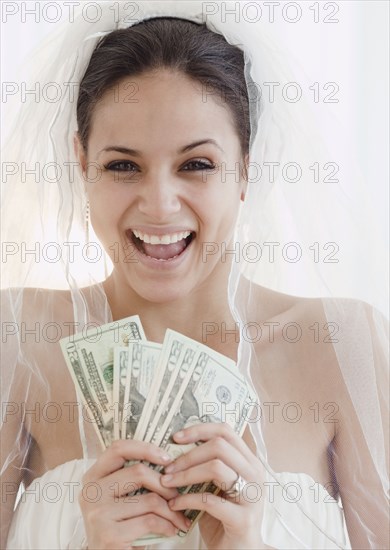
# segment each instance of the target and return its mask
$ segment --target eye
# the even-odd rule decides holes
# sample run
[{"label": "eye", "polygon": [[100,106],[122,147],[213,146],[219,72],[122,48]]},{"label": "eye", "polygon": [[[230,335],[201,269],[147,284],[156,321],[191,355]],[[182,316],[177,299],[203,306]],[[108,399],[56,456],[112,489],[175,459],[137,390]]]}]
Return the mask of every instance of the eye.
[{"label": "eye", "polygon": [[187,163],[183,168],[184,171],[188,171],[211,170],[215,169],[215,164],[211,163],[201,160],[192,160]]},{"label": "eye", "polygon": [[135,164],[129,161],[115,161],[103,166],[108,170],[112,171],[125,172],[132,172],[137,168]]}]

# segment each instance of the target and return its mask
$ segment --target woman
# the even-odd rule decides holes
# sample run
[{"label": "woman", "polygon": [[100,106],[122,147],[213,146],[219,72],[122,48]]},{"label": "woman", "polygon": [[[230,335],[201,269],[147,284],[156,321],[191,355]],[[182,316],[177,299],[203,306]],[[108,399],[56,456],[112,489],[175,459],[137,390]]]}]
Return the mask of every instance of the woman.
[{"label": "woman", "polygon": [[[28,206],[43,218],[45,235],[55,235],[59,243],[77,243],[73,223],[84,207],[87,245],[93,230],[114,266],[102,283],[90,279],[85,287],[79,261],[63,257],[64,290],[18,288],[5,292],[6,348],[4,379],[8,389],[2,437],[4,485],[7,489],[1,545],[10,548],[129,548],[139,537],[155,534],[170,537],[189,528],[181,511],[192,508],[206,512],[185,543],[188,548],[334,548],[347,547],[386,548],[385,454],[386,412],[385,395],[386,371],[382,355],[379,313],[359,301],[301,298],[264,288],[242,274],[253,262],[253,251],[243,244],[278,244],[265,231],[260,242],[255,225],[246,223],[245,212],[255,221],[262,190],[249,176],[256,154],[273,161],[268,151],[278,151],[282,141],[277,141],[280,110],[269,111],[255,94],[256,56],[239,41],[256,44],[256,33],[248,27],[240,37],[238,25],[223,24],[219,14],[206,17],[199,4],[179,8],[168,2],[155,7],[144,4],[134,23],[122,17],[123,29],[105,33],[111,14],[106,5],[103,33],[94,32],[79,18],[72,37],[82,45],[58,78],[71,77],[80,83],[76,105],[64,102],[53,112],[42,106],[42,121],[48,122],[50,143],[35,144],[33,152],[26,150],[26,158],[55,159],[60,166],[69,166],[71,137],[83,184],[65,172],[29,190]],[[167,328],[174,329],[237,361],[256,389],[262,414],[241,439],[222,423],[195,425],[174,436],[177,443],[205,442],[174,462],[153,444],[133,440],[116,442],[102,453],[91,423],[75,407],[77,397],[53,330],[65,336],[94,323],[98,325],[139,314],[148,340],[162,342]],[[222,496],[178,495],[177,487],[211,480],[224,489]],[[261,498],[228,495],[239,478],[263,490]],[[151,491],[128,503],[123,484],[130,480]],[[125,460],[144,460],[165,466],[163,475],[139,464],[123,468]],[[28,492],[13,515],[16,488],[23,480]],[[25,288],[34,280],[34,258],[29,266],[22,261]],[[270,179],[263,206],[273,212],[275,197]],[[237,236],[233,232],[243,200],[243,222]],[[59,498],[47,496],[48,486],[60,488]],[[83,489],[92,486],[99,490],[95,499]],[[367,426],[368,415],[376,421],[376,432]],[[10,193],[9,206],[18,196],[19,188]],[[275,263],[271,259],[266,267],[272,275]],[[178,542],[171,540],[161,547],[173,548]],[[54,402],[56,415],[48,409]]]}]

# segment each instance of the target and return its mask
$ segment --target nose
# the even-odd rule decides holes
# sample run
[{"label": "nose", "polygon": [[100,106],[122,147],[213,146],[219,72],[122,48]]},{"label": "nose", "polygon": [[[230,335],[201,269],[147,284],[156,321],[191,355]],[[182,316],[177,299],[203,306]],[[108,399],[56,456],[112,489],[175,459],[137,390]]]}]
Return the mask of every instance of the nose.
[{"label": "nose", "polygon": [[161,222],[171,219],[173,215],[179,212],[181,207],[180,197],[179,196],[177,186],[168,175],[151,175],[143,178],[139,185],[138,202],[138,208],[140,212],[146,216],[149,220]]}]

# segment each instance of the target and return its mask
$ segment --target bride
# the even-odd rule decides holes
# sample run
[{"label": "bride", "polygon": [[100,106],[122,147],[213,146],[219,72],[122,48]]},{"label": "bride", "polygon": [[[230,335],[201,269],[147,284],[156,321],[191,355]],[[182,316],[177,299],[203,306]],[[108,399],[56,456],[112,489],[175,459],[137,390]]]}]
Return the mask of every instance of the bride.
[{"label": "bride", "polygon": [[[56,163],[56,179],[45,178],[31,186],[17,180],[5,192],[5,235],[24,235],[18,240],[5,238],[10,287],[3,292],[2,436],[2,548],[130,548],[135,540],[152,532],[170,538],[154,548],[387,548],[387,428],[385,324],[380,313],[365,302],[349,299],[302,297],[283,292],[291,278],[324,276],[304,262],[277,261],[279,235],[292,235],[283,251],[291,260],[296,226],[306,229],[308,220],[290,219],[298,200],[315,196],[305,181],[282,196],[279,170],[275,181],[259,182],[252,177],[258,161],[284,159],[300,150],[296,132],[280,135],[281,124],[290,120],[273,105],[273,112],[251,93],[264,55],[249,47],[261,44],[255,29],[220,21],[217,16],[205,19],[199,3],[144,2],[135,22],[114,26],[106,4],[104,21],[93,26],[78,18],[70,41],[81,45],[71,59],[49,67],[63,83],[69,75],[80,84],[75,102],[39,106],[21,122],[40,121],[27,145],[11,139],[10,151],[21,151],[24,158]],[[242,440],[225,423],[193,424],[175,435],[176,443],[203,443],[175,461],[152,443],[119,439],[102,452],[93,427],[77,405],[79,399],[60,352],[59,339],[92,325],[96,326],[139,314],[148,340],[162,343],[167,328],[179,331],[234,360],[256,389],[261,415],[247,427]],[[99,241],[112,268],[101,279],[92,273],[93,261],[83,252]],[[222,496],[178,493],[176,487],[210,481],[226,489]],[[275,282],[274,290],[251,277],[254,255],[269,252],[263,278]],[[185,509],[205,511],[197,527],[180,544],[177,533],[189,530]],[[238,479],[261,489],[260,498],[228,494]],[[125,487],[131,481],[150,490],[134,502],[127,500]],[[140,463],[123,469],[124,462],[135,458],[165,466],[162,475]],[[65,282],[53,289],[49,279],[59,271]],[[62,245],[59,262],[50,261],[58,243]],[[287,153],[284,140],[297,138]],[[32,242],[42,245],[29,256]],[[324,203],[329,200],[322,190],[316,189]],[[90,497],[89,487],[94,487],[98,498]],[[49,141],[39,134],[48,127]],[[320,234],[315,229],[306,242]],[[21,483],[26,493],[17,495]]]}]

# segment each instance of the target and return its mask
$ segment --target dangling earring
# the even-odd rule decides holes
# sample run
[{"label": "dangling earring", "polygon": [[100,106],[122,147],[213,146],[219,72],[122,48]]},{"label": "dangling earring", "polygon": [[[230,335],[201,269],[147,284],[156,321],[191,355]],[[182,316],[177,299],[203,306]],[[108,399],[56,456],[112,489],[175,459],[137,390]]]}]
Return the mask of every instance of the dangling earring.
[{"label": "dangling earring", "polygon": [[89,201],[87,201],[85,215],[85,238],[87,245],[89,242],[89,232],[90,214],[90,210]]}]

